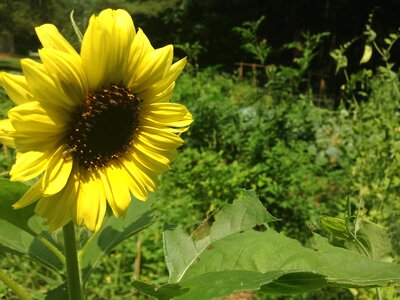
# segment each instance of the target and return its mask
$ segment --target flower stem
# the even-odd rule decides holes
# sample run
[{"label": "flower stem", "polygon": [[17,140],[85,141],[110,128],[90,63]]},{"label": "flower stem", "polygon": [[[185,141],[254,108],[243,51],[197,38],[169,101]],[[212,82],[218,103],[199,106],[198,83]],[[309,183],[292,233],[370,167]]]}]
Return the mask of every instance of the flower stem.
[{"label": "flower stem", "polygon": [[13,290],[16,295],[22,300],[30,300],[32,299],[28,293],[22,286],[18,284],[11,278],[1,270],[0,271],[0,280],[4,282],[11,290]]},{"label": "flower stem", "polygon": [[69,300],[83,300],[83,294],[81,277],[80,270],[77,257],[77,252],[75,234],[75,228],[73,223],[71,221],[63,227],[64,239],[65,255],[66,259],[67,281]]}]

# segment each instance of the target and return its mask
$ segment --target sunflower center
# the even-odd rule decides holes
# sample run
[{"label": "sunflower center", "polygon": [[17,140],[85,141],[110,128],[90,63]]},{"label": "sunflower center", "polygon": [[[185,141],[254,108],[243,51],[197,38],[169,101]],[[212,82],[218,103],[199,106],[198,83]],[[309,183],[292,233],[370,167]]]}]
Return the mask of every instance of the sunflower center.
[{"label": "sunflower center", "polygon": [[88,94],[84,103],[77,111],[72,121],[70,131],[68,135],[68,141],[69,151],[73,157],[79,160],[80,165],[88,169],[100,167],[107,165],[110,161],[125,153],[132,140],[134,133],[138,127],[138,118],[141,100],[132,93],[130,89],[112,84],[109,88],[105,88],[101,92]]}]

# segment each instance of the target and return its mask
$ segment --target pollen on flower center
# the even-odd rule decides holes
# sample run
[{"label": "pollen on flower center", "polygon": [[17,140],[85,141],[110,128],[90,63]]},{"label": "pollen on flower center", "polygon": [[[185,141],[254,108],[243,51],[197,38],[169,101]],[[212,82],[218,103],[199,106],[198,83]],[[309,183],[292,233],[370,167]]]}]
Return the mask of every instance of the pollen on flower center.
[{"label": "pollen on flower center", "polygon": [[113,159],[126,152],[128,145],[130,144],[134,134],[138,127],[138,119],[141,100],[136,96],[128,88],[112,85],[96,93],[89,93],[86,98],[85,102],[80,106],[72,120],[70,130],[68,134],[68,142],[69,151],[73,157],[79,160],[80,165],[88,169],[105,166]]}]

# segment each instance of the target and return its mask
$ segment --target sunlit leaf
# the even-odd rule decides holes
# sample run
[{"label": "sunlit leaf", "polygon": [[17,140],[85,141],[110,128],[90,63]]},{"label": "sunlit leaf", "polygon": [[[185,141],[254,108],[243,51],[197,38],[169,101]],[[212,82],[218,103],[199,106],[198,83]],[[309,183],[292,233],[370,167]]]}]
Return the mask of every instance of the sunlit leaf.
[{"label": "sunlit leaf", "polygon": [[[255,195],[248,194],[248,198],[236,200],[232,205],[227,205],[217,216],[217,220],[211,228],[210,236],[198,241],[185,234],[178,227],[165,231],[165,251],[170,274],[170,284],[158,287],[134,280],[133,286],[144,293],[160,299],[218,299],[237,291],[256,290],[271,294],[287,294],[308,292],[325,286],[344,287],[374,287],[400,283],[400,265],[376,261],[358,253],[343,248],[332,246],[325,238],[315,235],[315,249],[304,247],[298,242],[266,226],[266,230],[258,231],[259,225],[273,221],[268,213],[263,215],[260,202]],[[219,233],[213,237],[213,231]],[[249,221],[253,215],[254,222]],[[239,224],[247,224],[242,226],[235,226]],[[236,217],[242,215],[241,219]]]},{"label": "sunlit leaf", "polygon": [[199,254],[208,247],[210,243],[233,233],[253,228],[258,225],[264,225],[277,220],[277,219],[267,212],[259,201],[254,201],[257,197],[254,191],[243,191],[236,202],[230,205],[226,205],[216,217],[216,220],[212,226],[210,235],[198,241],[195,241],[178,228],[174,230],[168,230],[164,232],[164,247],[167,266],[170,273],[170,282],[178,282],[189,266],[194,263]]}]

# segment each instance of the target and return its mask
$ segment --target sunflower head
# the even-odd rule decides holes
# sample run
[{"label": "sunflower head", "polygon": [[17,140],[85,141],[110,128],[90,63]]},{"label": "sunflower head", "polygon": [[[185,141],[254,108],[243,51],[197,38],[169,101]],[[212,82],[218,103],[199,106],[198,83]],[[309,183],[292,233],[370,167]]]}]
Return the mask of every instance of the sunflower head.
[{"label": "sunflower head", "polygon": [[43,47],[39,52],[41,63],[28,59],[21,60],[23,75],[0,73],[0,82],[16,106],[9,111],[8,118],[0,121],[0,142],[17,150],[16,161],[10,172],[11,181],[25,181],[40,176],[38,180],[14,206],[19,209],[37,201],[35,212],[45,218],[50,230],[57,229],[72,220],[79,226],[85,226],[92,231],[99,230],[108,205],[116,217],[125,215],[132,196],[145,201],[149,192],[155,191],[158,175],[169,168],[176,155],[176,149],[184,143],[179,134],[186,131],[193,119],[186,107],[171,102],[175,81],[185,66],[186,58],[173,63],[173,49],[172,44],[155,50],[141,29],[136,31],[130,15],[126,11],[106,9],[97,16],[92,16],[83,38],[79,54],[52,24],[46,24],[36,28],[36,32]]}]

